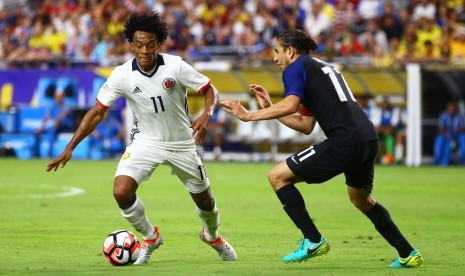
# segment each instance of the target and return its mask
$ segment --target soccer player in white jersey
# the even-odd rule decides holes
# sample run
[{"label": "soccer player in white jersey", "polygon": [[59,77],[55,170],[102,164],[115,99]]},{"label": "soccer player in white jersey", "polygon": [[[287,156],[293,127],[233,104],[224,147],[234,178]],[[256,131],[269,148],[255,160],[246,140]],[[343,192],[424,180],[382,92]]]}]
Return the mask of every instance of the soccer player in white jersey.
[{"label": "soccer player in white jersey", "polygon": [[[223,260],[236,260],[237,256],[231,245],[218,234],[219,219],[218,210],[211,192],[204,165],[198,154],[196,144],[202,143],[219,94],[207,77],[198,72],[179,57],[158,52],[163,42],[167,39],[168,31],[166,22],[162,21],[157,11],[146,14],[132,14],[126,23],[124,33],[136,57],[115,68],[98,93],[96,105],[88,111],[72,138],[62,153],[47,165],[46,171],[57,170],[60,166],[64,167],[71,158],[74,148],[93,131],[113,103],[120,97],[125,97],[134,114],[135,120],[131,135],[131,140],[117,167],[114,184],[114,196],[122,214],[128,221],[144,238],[141,253],[135,264],[144,264],[148,262],[153,251],[164,242],[158,228],[151,224],[145,214],[143,203],[135,193],[142,181],[148,180],[154,170],[161,164],[167,164],[185,185],[196,205],[196,211],[204,226],[200,234],[200,239],[215,249]],[[205,96],[205,111],[191,123],[188,118],[187,105],[187,86]]]}]

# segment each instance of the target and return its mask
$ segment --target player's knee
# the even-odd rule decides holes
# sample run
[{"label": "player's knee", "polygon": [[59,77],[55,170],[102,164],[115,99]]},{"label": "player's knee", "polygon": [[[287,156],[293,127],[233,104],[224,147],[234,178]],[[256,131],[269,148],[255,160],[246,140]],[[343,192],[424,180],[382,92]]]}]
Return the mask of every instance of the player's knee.
[{"label": "player's knee", "polygon": [[268,179],[271,185],[275,191],[282,187],[286,186],[287,184],[287,183],[282,175],[276,170],[272,169],[268,174]]},{"label": "player's knee", "polygon": [[119,206],[124,206],[128,204],[128,203],[132,201],[135,195],[134,192],[133,192],[127,187],[119,185],[115,185],[113,193],[114,197],[117,202]]},{"label": "player's knee", "polygon": [[276,173],[272,170],[268,172],[268,180],[273,187],[273,184],[277,182],[277,177],[278,177]]},{"label": "player's knee", "polygon": [[350,200],[353,205],[362,212],[364,213],[370,209],[375,203],[370,197],[350,197]]}]

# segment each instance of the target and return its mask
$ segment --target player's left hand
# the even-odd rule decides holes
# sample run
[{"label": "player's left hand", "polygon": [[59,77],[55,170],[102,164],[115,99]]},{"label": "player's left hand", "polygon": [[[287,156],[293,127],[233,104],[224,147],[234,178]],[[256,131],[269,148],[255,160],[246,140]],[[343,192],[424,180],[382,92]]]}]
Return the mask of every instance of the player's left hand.
[{"label": "player's left hand", "polygon": [[245,122],[249,121],[248,120],[247,116],[249,112],[248,111],[239,101],[235,101],[223,100],[225,101],[220,101],[220,106],[227,112]]},{"label": "player's left hand", "polygon": [[193,134],[192,134],[195,140],[196,144],[201,144],[205,138],[207,129],[208,129],[208,124],[211,118],[211,116],[208,112],[204,112],[192,122],[190,127],[193,129]]}]

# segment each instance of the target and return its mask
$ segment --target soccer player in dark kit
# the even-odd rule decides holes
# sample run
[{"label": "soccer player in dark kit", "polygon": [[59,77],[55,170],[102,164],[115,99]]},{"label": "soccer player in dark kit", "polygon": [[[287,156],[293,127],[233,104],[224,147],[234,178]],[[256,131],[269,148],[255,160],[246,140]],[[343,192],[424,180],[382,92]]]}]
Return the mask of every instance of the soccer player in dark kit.
[{"label": "soccer player in dark kit", "polygon": [[394,268],[419,267],[424,263],[420,253],[411,246],[391,218],[387,210],[372,197],[374,173],[374,163],[379,151],[379,141],[373,125],[355,99],[341,73],[327,63],[311,56],[309,52],[317,48],[316,42],[303,31],[294,29],[285,31],[277,37],[274,52],[274,62],[281,68],[284,87],[284,98],[273,105],[266,89],[256,84],[250,85],[250,90],[256,97],[261,109],[254,112],[249,111],[236,101],[221,101],[220,103],[226,111],[244,121],[254,121],[272,119],[277,119],[288,127],[310,135],[317,121],[328,139],[291,156],[271,169],[268,178],[285,211],[297,227],[301,230],[303,237],[297,250],[283,257],[283,261],[287,263],[304,261],[310,258],[326,254],[330,248],[328,241],[319,231],[311,219],[302,196],[295,184],[299,182],[322,183],[342,173],[345,175],[350,200],[374,225],[376,229],[397,252],[400,256],[389,266]]}]

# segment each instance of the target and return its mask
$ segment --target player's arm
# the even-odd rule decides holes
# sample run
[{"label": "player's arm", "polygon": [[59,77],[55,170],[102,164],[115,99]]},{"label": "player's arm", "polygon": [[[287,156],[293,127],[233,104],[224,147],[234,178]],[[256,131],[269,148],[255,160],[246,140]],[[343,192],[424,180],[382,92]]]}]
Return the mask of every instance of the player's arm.
[{"label": "player's arm", "polygon": [[218,99],[218,92],[213,85],[209,85],[209,86],[205,88],[202,92],[205,97],[205,104],[204,102],[205,107],[203,112],[193,121],[190,127],[193,129],[193,135],[197,144],[201,144],[205,138],[206,132],[208,128],[208,124],[211,118],[216,104]]},{"label": "player's arm", "polygon": [[291,95],[286,97],[282,100],[266,108],[261,109],[257,111],[251,112],[246,109],[240,102],[232,101],[221,101],[220,103],[224,110],[240,119],[241,120],[246,122],[249,121],[254,121],[272,119],[276,119],[290,115],[295,113],[298,111],[300,103],[300,97],[293,95]]},{"label": "player's arm", "polygon": [[[316,122],[315,118],[308,113],[304,115],[300,114],[294,114],[288,115],[284,117],[278,118],[279,121],[288,127],[308,135],[312,132]],[[267,108],[273,105],[271,100],[269,94],[265,88],[257,84],[251,84],[249,88],[251,92],[255,95],[258,102],[261,108]]]},{"label": "player's arm", "polygon": [[69,160],[71,159],[73,151],[80,142],[86,137],[93,132],[96,127],[102,120],[108,108],[101,105],[97,103],[94,107],[89,110],[83,118],[78,128],[74,134],[71,140],[61,154],[47,165],[46,171],[57,170],[59,166],[64,167]]},{"label": "player's arm", "polygon": [[316,123],[316,119],[312,116],[305,116],[301,114],[292,114],[278,119],[279,121],[288,127],[305,134],[308,135],[312,132],[314,128]]}]

